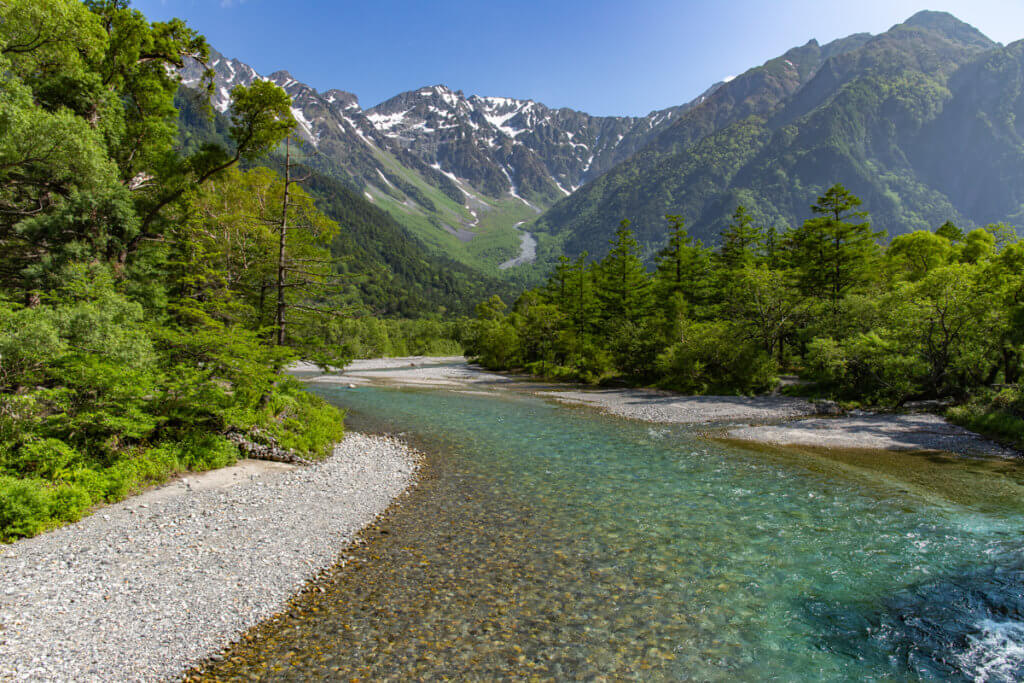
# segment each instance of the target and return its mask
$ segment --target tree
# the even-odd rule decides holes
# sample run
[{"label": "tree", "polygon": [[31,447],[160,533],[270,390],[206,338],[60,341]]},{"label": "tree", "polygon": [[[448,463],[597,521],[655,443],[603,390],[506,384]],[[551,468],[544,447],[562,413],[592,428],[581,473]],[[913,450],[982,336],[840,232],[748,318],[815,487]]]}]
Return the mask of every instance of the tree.
[{"label": "tree", "polygon": [[886,252],[886,260],[890,263],[890,268],[903,277],[912,281],[920,280],[931,271],[949,262],[953,252],[950,240],[943,235],[926,231],[916,231],[895,237]]},{"label": "tree", "polygon": [[783,355],[783,342],[793,326],[801,306],[800,298],[793,289],[790,274],[784,271],[771,269],[764,265],[744,267],[736,273],[736,295],[730,298],[729,310],[732,318],[747,328],[749,337],[758,343],[769,356],[777,355],[780,359]]},{"label": "tree", "polygon": [[962,241],[964,237],[964,233],[960,228],[950,221],[945,221],[940,227],[936,229],[935,234],[946,239],[952,243],[956,243]]},{"label": "tree", "polygon": [[192,219],[184,226],[171,231],[184,282],[176,293],[202,302],[206,309],[226,321],[237,322],[274,340],[277,345],[287,344],[309,351],[320,344],[306,343],[310,338],[331,336],[318,334],[318,317],[346,315],[350,309],[339,288],[347,279],[336,272],[328,246],[340,228],[317,210],[311,197],[295,184],[289,161],[285,179],[266,167],[244,172],[229,171],[191,199]]},{"label": "tree", "polygon": [[588,252],[582,252],[573,263],[567,274],[567,313],[577,334],[581,335],[591,330],[597,317],[596,278],[596,264],[587,265]]},{"label": "tree", "polygon": [[810,208],[815,215],[792,234],[792,256],[800,276],[800,284],[804,293],[829,302],[834,317],[838,312],[840,298],[851,289],[866,283],[875,275],[872,270],[878,251],[876,240],[884,233],[871,231],[866,212],[855,211],[863,202],[840,184],[835,184]]},{"label": "tree", "polygon": [[640,257],[640,249],[627,220],[623,220],[610,241],[611,249],[598,268],[596,293],[601,306],[601,315],[606,320],[618,320],[636,323],[648,313],[652,305],[651,290],[651,283]]},{"label": "tree", "polygon": [[660,282],[659,297],[676,293],[682,293],[688,284],[689,268],[692,258],[693,239],[688,233],[685,227],[685,219],[679,215],[665,215],[668,226],[668,238],[666,246],[656,255],[656,276]]},{"label": "tree", "polygon": [[72,260],[99,260],[111,263],[121,279],[125,277],[129,259],[144,245],[162,242],[169,224],[167,209],[180,208],[185,194],[243,158],[253,158],[271,149],[294,125],[287,95],[273,84],[261,81],[233,91],[232,107],[234,151],[210,144],[185,157],[176,151],[177,113],[172,102],[179,85],[177,70],[188,59],[205,60],[209,54],[205,39],[177,20],[151,23],[121,0],[92,0],[84,5],[76,0],[8,0],[0,5],[0,118],[4,132],[0,144],[0,273],[6,285],[28,292],[54,283],[47,279]]},{"label": "tree", "polygon": [[720,257],[727,268],[732,269],[740,268],[752,264],[762,243],[763,237],[763,231],[754,227],[752,219],[743,205],[738,205],[729,224],[721,233]]},{"label": "tree", "polygon": [[568,310],[568,286],[570,275],[572,268],[572,262],[566,255],[561,255],[545,286],[545,293],[549,301],[560,307],[563,310]]}]

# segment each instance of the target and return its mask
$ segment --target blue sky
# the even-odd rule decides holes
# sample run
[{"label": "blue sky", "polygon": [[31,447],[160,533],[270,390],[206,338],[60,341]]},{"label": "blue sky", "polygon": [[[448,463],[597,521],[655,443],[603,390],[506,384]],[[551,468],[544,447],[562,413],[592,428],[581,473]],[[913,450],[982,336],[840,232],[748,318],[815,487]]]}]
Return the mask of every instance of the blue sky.
[{"label": "blue sky", "polygon": [[881,32],[922,9],[948,10],[998,42],[1009,43],[1024,37],[1024,0],[934,0],[929,6],[913,0],[724,0],[516,0],[135,0],[134,5],[152,19],[180,17],[205,35],[219,51],[253,65],[261,74],[283,69],[321,91],[334,88],[355,92],[365,108],[406,90],[439,83],[474,94],[530,98],[552,106],[566,106],[600,115],[639,115],[690,100],[715,81],[754,66],[814,37],[823,43],[858,31]]}]

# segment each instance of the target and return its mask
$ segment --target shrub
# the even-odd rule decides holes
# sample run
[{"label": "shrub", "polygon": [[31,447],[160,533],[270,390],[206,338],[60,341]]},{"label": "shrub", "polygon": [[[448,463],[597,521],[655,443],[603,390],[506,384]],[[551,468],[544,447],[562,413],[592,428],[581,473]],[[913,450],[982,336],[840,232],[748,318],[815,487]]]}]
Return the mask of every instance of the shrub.
[{"label": "shrub", "polygon": [[659,386],[683,392],[701,394],[714,392],[750,394],[770,389],[776,380],[777,364],[764,350],[747,341],[740,339],[731,324],[723,322],[688,323],[683,327],[682,339],[660,354],[656,362],[656,370],[662,378]]},{"label": "shrub", "polygon": [[1007,444],[1024,452],[1024,391],[1019,387],[1008,387],[999,391],[987,390],[979,391],[963,404],[951,407],[946,416],[953,422]]}]

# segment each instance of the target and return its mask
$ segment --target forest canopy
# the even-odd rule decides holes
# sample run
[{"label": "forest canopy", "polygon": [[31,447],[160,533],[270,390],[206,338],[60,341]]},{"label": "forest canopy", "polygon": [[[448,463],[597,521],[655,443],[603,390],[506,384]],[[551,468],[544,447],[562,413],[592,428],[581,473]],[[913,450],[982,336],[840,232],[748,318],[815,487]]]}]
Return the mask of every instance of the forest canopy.
[{"label": "forest canopy", "polygon": [[319,327],[332,315],[340,281],[329,246],[338,229],[293,180],[267,169],[237,170],[238,161],[257,159],[284,146],[295,125],[287,93],[266,80],[232,89],[227,140],[181,147],[174,99],[179,87],[178,70],[186,59],[206,60],[207,41],[179,20],[152,23],[122,0],[7,0],[0,4],[0,209],[0,541],[33,534],[179,471],[223,466],[238,457],[237,438],[282,448],[309,459],[326,455],[342,433],[341,414],[301,388],[282,371],[297,357],[341,363],[341,350],[316,341]]}]

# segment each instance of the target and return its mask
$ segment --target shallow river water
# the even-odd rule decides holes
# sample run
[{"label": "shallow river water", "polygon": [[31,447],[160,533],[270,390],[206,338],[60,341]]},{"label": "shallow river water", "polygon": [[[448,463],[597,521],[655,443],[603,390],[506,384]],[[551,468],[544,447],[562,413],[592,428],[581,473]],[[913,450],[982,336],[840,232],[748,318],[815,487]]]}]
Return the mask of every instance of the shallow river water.
[{"label": "shallow river water", "polygon": [[1024,674],[1024,468],[1006,461],[957,459],[927,454],[831,453],[744,447],[703,439],[694,428],[641,424],[510,392],[483,395],[438,390],[320,385],[311,388],[349,411],[348,425],[354,430],[401,432],[429,455],[420,485],[385,519],[364,534],[367,543],[276,620],[259,627],[198,676],[211,679],[466,679],[523,678],[558,679],[839,680],[945,678],[1012,681]]}]

